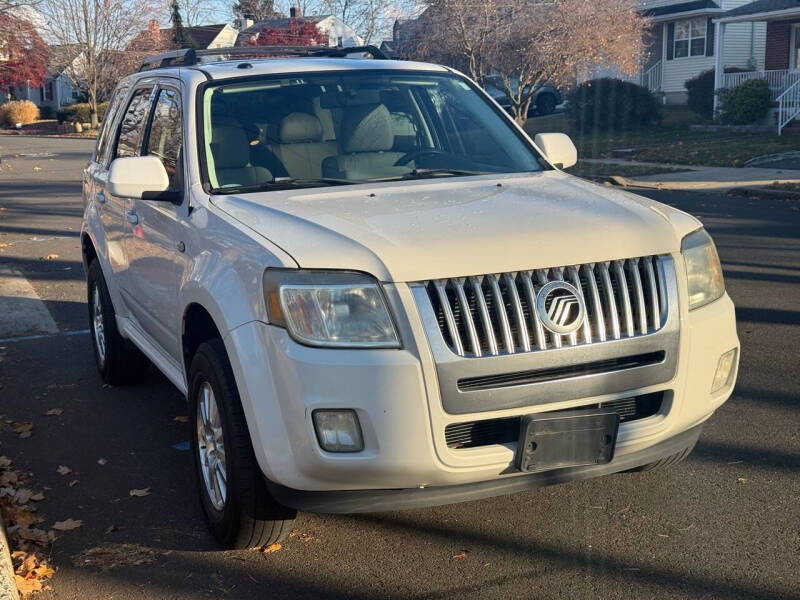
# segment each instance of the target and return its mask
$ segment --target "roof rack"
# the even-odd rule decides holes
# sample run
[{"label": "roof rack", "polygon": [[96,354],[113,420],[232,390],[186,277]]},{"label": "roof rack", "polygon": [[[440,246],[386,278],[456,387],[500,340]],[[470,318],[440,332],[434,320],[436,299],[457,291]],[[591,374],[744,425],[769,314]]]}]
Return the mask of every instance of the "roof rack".
[{"label": "roof rack", "polygon": [[219,56],[221,60],[228,60],[236,57],[255,58],[278,57],[323,57],[340,58],[359,53],[371,55],[376,60],[386,60],[387,56],[379,49],[372,45],[363,45],[350,47],[308,46],[250,46],[196,50],[191,48],[172,51],[148,57],[142,63],[139,72],[160,68],[193,66],[202,63],[201,58],[208,56]]}]

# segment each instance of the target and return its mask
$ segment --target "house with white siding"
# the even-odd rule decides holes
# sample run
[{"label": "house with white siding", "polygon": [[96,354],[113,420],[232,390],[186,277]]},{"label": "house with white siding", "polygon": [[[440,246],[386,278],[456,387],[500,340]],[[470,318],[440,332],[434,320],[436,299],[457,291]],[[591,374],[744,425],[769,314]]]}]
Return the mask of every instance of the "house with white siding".
[{"label": "house with white siding", "polygon": [[[717,26],[714,20],[727,11],[748,3],[750,0],[643,0],[641,11],[651,19],[651,27],[646,39],[646,47],[641,74],[641,83],[663,99],[664,103],[673,104],[685,103],[687,96],[685,82],[703,72],[714,69],[716,64],[715,55],[719,45],[716,40]],[[766,43],[766,24],[758,22],[742,22],[726,26],[721,41],[725,59],[724,68],[734,68],[748,70],[759,70],[764,68],[764,54]]]}]

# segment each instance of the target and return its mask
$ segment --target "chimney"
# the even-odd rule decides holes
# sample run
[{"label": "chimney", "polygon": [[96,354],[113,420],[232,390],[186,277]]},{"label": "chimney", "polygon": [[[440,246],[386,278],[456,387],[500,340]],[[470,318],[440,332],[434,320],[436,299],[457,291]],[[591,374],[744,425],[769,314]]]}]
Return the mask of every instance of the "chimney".
[{"label": "chimney", "polygon": [[301,10],[299,6],[293,6],[291,7],[290,8],[290,18],[299,18],[303,16]]}]

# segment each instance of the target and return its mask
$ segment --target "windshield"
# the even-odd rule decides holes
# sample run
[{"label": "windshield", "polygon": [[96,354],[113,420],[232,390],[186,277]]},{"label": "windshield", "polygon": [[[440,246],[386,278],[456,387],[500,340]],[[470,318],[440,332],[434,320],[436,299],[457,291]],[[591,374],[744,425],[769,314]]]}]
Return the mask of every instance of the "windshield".
[{"label": "windshield", "polygon": [[204,154],[210,190],[220,193],[301,186],[328,185],[421,178],[538,171],[543,169],[533,148],[463,78],[448,74],[393,72],[317,74],[283,78],[268,78],[210,85],[203,94]]}]

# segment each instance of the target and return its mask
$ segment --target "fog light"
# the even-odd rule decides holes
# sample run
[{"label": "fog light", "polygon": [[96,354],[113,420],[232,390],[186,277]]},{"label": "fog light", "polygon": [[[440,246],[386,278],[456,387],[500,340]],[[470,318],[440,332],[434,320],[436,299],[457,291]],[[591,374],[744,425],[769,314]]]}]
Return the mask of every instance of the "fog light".
[{"label": "fog light", "polygon": [[318,441],[323,450],[330,452],[357,452],[363,450],[364,446],[360,426],[355,410],[314,410],[312,416]]},{"label": "fog light", "polygon": [[719,359],[712,386],[711,392],[712,394],[718,391],[727,385],[731,376],[737,353],[737,349],[733,349],[723,354]]}]

